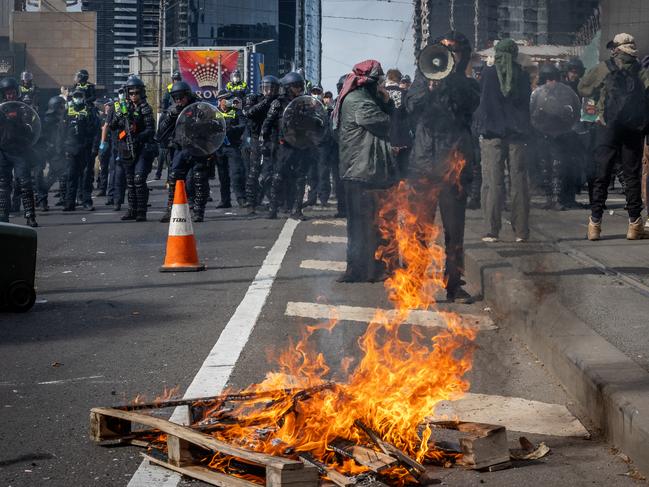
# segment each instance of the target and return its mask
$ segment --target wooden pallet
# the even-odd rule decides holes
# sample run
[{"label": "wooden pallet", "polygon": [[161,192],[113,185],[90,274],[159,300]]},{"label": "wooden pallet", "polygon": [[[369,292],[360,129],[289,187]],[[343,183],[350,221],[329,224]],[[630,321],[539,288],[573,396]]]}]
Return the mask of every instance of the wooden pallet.
[{"label": "wooden pallet", "polygon": [[300,461],[250,451],[225,443],[192,428],[136,411],[111,408],[93,408],[90,413],[90,436],[96,442],[137,437],[138,431],[133,429],[133,424],[142,425],[153,431],[166,434],[167,456],[166,461],[147,455],[143,455],[154,463],[207,483],[223,487],[259,487],[259,485],[244,479],[211,470],[199,464],[192,450],[198,449],[207,453],[220,453],[265,468],[265,487],[316,487],[319,482],[319,470]]}]

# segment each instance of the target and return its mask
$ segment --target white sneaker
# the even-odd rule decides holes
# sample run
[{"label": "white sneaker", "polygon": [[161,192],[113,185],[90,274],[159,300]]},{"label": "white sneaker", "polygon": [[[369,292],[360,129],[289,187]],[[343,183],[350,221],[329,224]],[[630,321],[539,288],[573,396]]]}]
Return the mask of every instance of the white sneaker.
[{"label": "white sneaker", "polygon": [[518,236],[515,240],[516,243],[523,243],[527,242],[527,239],[519,237]]},{"label": "white sneaker", "polygon": [[645,228],[649,229],[649,217],[648,217],[646,222],[645,223]]}]

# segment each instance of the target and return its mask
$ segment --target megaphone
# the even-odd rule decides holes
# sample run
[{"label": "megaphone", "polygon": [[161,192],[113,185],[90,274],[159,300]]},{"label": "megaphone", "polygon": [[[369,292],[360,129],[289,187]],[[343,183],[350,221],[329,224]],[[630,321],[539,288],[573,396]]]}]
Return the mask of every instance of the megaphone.
[{"label": "megaphone", "polygon": [[418,66],[423,75],[430,80],[442,80],[452,73],[455,65],[455,61],[451,52],[448,48],[440,44],[434,44],[426,47],[420,54],[418,60]]}]

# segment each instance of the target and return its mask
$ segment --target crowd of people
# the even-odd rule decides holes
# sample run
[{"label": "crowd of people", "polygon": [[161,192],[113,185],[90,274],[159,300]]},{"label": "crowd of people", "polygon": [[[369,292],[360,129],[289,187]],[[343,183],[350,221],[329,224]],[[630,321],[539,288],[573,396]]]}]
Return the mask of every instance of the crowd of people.
[{"label": "crowd of people", "polygon": [[[299,70],[281,77],[264,76],[258,93],[251,92],[237,70],[217,97],[217,108],[225,121],[225,140],[213,153],[198,155],[179,142],[177,120],[185,108],[200,100],[178,72],[174,74],[163,98],[164,111],[157,123],[143,81],[131,75],[115,99],[98,100],[86,69],[77,73],[74,86],[49,100],[36,145],[23,144],[27,125],[1,110],[2,140],[0,147],[0,221],[8,221],[10,211],[23,206],[27,225],[36,226],[36,209],[48,211],[48,192],[58,180],[58,203],[64,211],[94,210],[93,197],[104,196],[117,212],[127,202],[122,220],[146,221],[150,188],[146,182],[157,160],[156,180],[167,170],[168,200],[161,222],[169,222],[177,180],[186,180],[194,222],[203,222],[207,203],[212,199],[209,180],[218,177],[220,185],[218,208],[230,208],[234,201],[253,215],[266,206],[268,218],[275,219],[282,210],[301,220],[305,206],[328,203],[335,193],[338,217],[348,217],[348,265],[342,282],[383,280],[384,268],[374,257],[381,239],[375,224],[381,194],[402,180],[424,199],[436,188],[435,198],[421,219],[432,222],[439,207],[445,236],[447,294],[450,301],[470,301],[463,287],[465,209],[483,209],[485,223],[484,242],[496,242],[500,237],[503,210],[509,206],[516,242],[526,242],[530,235],[529,222],[531,192],[540,191],[549,211],[580,207],[575,195],[587,187],[589,199],[588,239],[600,239],[603,214],[610,184],[617,178],[624,188],[629,216],[628,239],[640,239],[649,236],[642,219],[644,178],[642,168],[644,140],[649,124],[649,58],[640,64],[633,37],[619,33],[609,44],[611,58],[588,71],[577,57],[559,65],[547,62],[531,70],[518,62],[518,44],[509,38],[498,42],[490,62],[476,61],[467,37],[454,30],[430,42],[447,48],[453,59],[453,70],[436,80],[417,69],[413,82],[394,68],[384,73],[380,62],[369,60],[358,64],[337,83],[337,96],[307,81]],[[282,120],[291,101],[306,94],[318,100],[326,114],[318,142],[308,146],[291,144]],[[7,77],[0,81],[0,99],[36,106],[38,101],[31,74],[23,73],[20,82]],[[454,168],[459,171],[455,181],[447,176]]]}]

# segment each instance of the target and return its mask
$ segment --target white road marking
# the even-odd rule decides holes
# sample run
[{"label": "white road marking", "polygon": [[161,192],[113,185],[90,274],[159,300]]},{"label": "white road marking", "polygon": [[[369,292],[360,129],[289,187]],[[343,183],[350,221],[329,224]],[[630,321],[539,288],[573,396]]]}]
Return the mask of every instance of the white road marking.
[{"label": "white road marking", "polygon": [[306,241],[312,243],[329,243],[333,244],[336,243],[347,244],[347,237],[335,236],[312,235],[306,236]]},{"label": "white road marking", "polygon": [[457,419],[463,421],[481,422],[505,426],[509,431],[513,431],[553,436],[589,438],[588,432],[577,418],[572,415],[564,405],[546,403],[520,398],[481,394],[468,393],[457,401],[445,401],[439,404],[435,411],[435,419]]},{"label": "white road marking", "polygon": [[343,272],[346,270],[346,262],[342,261],[313,260],[305,260],[300,263],[300,268],[307,269],[322,270],[326,271]]},{"label": "white road marking", "polygon": [[[299,222],[288,218],[277,240],[267,255],[265,260],[242,300],[219,337],[216,343],[185,393],[184,398],[202,397],[219,394],[223,390],[239,356],[245,346],[256,323],[289,247],[295,230]],[[171,472],[164,468],[152,465],[147,461],[143,461],[129,483],[127,487],[176,487],[180,480],[180,475]],[[183,424],[187,422],[187,407],[177,407],[171,417],[171,421]]]},{"label": "white road marking", "polygon": [[311,222],[314,225],[329,225],[333,226],[346,227],[347,224],[345,219],[333,219],[331,220],[315,220]]},{"label": "white road marking", "polygon": [[[370,323],[379,309],[375,308],[340,305],[330,305],[306,302],[288,302],[285,313],[288,316],[316,319],[330,319],[335,318],[341,321],[350,321]],[[425,310],[412,310],[406,322],[408,324],[436,328],[447,328],[447,323],[444,317],[445,313]],[[486,316],[464,314],[460,316],[463,324],[482,331],[493,330],[498,328],[490,317]],[[381,310],[389,317],[395,316],[396,310]]]}]

